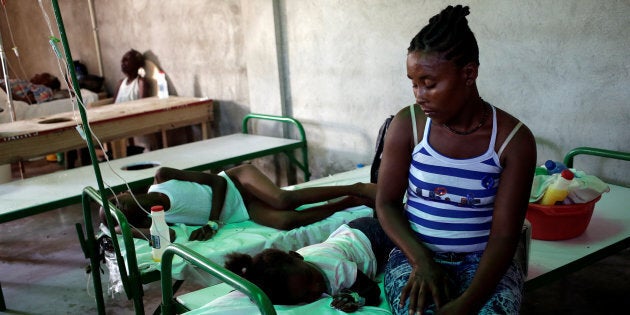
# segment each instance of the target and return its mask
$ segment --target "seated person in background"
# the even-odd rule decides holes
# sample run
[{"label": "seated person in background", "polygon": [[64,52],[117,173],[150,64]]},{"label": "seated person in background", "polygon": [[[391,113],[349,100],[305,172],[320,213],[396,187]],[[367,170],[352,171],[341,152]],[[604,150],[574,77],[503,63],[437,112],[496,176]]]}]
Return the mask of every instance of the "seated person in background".
[{"label": "seated person in background", "polygon": [[[26,102],[30,104],[41,103],[55,99],[54,98],[55,91],[59,90],[61,85],[59,80],[54,76],[48,73],[40,73],[42,74],[37,74],[29,81],[21,79],[9,79],[12,96],[14,100]],[[0,79],[0,85],[4,90],[6,87],[4,79]]]},{"label": "seated person in background", "polygon": [[[109,199],[124,213],[129,223],[134,227],[134,237],[142,238],[149,234],[151,219],[148,214],[151,207],[157,205],[164,206],[166,223],[171,224],[179,223],[202,226],[191,233],[189,240],[207,240],[216,234],[220,224],[242,222],[250,219],[259,224],[279,229],[287,230],[317,222],[337,212],[353,206],[372,205],[375,199],[376,185],[357,183],[352,185],[312,187],[295,190],[282,190],[254,166],[246,164],[226,170],[217,175],[201,172],[185,171],[164,167],[158,169],[154,177],[154,184],[148,188],[148,193],[135,195],[125,192]],[[330,202],[299,211],[294,210],[302,205],[328,201]],[[101,207],[100,215],[101,221],[105,223],[104,211]],[[170,229],[171,239],[174,239],[174,231]],[[118,225],[115,230],[120,233]]]},{"label": "seated person in background", "polygon": [[118,103],[148,97],[149,95],[149,91],[146,80],[141,76],[139,74],[138,70],[144,66],[145,62],[144,56],[139,52],[133,49],[132,49],[123,55],[121,62],[121,70],[125,76],[119,83],[114,94],[114,103]]},{"label": "seated person in background", "polygon": [[270,299],[273,304],[294,305],[313,302],[321,298],[324,293],[333,297],[331,306],[345,312],[354,312],[364,305],[376,306],[380,304],[380,289],[374,279],[377,273],[387,260],[387,254],[394,246],[383,231],[376,218],[359,218],[341,226],[336,230],[322,243],[310,245],[294,251],[285,252],[277,249],[267,249],[253,256],[240,253],[231,253],[226,256],[225,267],[260,287]]},{"label": "seated person in background", "polygon": [[[148,84],[144,77],[144,74],[140,75],[139,70],[144,72],[145,60],[144,56],[139,52],[133,49],[131,49],[122,56],[121,63],[121,70],[125,76],[124,78],[120,80],[114,95],[114,103],[119,103],[149,97],[150,91]],[[136,145],[134,138],[133,137],[128,139],[126,148],[128,156],[141,153],[144,151],[144,147]],[[153,139],[145,140],[150,143],[157,142],[157,136],[153,136]],[[138,136],[139,140],[137,141],[143,141],[142,136]]]},{"label": "seated person in background", "polygon": [[[121,63],[121,70],[126,77],[120,80],[116,88],[114,96],[114,103],[119,103],[144,98],[149,96],[149,89],[146,80],[139,74],[139,70],[145,65],[145,57],[138,51],[131,49],[122,56]],[[67,155],[67,168],[74,168],[80,153],[80,165],[88,165],[90,161],[89,151],[86,147],[77,151],[69,151]],[[124,139],[115,141],[123,141],[122,145],[127,151],[127,155],[142,153],[144,148],[136,146],[133,138],[129,138],[128,142]],[[104,159],[104,153],[97,147],[97,155],[100,159]],[[108,145],[109,151],[112,147]]]}]

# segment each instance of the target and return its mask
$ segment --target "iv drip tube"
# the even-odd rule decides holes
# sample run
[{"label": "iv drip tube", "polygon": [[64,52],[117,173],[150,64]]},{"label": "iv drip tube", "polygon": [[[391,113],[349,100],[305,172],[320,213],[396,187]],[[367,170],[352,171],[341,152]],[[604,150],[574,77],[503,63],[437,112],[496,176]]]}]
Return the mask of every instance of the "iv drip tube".
[{"label": "iv drip tube", "polygon": [[7,101],[8,109],[11,118],[11,122],[16,121],[16,116],[13,104],[12,91],[10,85],[8,73],[7,69],[6,56],[3,46],[2,41],[2,37],[0,33],[0,57],[2,65],[2,69],[7,97]]}]

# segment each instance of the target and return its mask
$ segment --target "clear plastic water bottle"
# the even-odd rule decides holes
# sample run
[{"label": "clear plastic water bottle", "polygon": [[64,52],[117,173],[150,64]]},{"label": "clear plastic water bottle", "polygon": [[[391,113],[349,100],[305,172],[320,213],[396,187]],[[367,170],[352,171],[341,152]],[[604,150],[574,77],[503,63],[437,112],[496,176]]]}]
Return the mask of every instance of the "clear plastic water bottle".
[{"label": "clear plastic water bottle", "polygon": [[163,71],[159,71],[156,78],[158,91],[157,92],[159,98],[168,98],[169,94],[168,93],[168,87],[166,79],[165,74]]},{"label": "clear plastic water bottle", "polygon": [[558,161],[548,160],[545,163],[545,167],[547,170],[549,175],[560,173],[567,168],[564,164]]},{"label": "clear plastic water bottle", "polygon": [[564,169],[555,181],[548,187],[543,196],[540,203],[542,205],[555,205],[556,203],[564,201],[568,194],[568,188],[574,177],[574,175],[569,169]]},{"label": "clear plastic water bottle", "polygon": [[162,206],[152,206],[151,209],[151,213],[152,223],[150,229],[151,239],[152,253],[152,257],[155,262],[161,262],[161,258],[164,251],[166,247],[170,246],[170,237],[169,230],[168,226],[165,221],[164,211]]}]

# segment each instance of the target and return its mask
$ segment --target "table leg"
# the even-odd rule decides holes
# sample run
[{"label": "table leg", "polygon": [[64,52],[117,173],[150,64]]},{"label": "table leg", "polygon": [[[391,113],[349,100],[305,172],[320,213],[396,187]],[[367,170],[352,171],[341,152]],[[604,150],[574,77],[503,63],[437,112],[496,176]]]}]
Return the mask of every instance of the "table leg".
[{"label": "table leg", "polygon": [[123,140],[115,140],[110,142],[111,149],[114,159],[118,159],[126,156],[126,147],[127,147],[126,143],[126,139],[121,139]]}]

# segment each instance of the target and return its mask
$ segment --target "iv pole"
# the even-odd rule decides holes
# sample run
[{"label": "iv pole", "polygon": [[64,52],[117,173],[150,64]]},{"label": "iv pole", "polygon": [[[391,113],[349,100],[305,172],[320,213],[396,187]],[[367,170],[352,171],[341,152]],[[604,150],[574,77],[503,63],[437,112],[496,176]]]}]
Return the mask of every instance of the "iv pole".
[{"label": "iv pole", "polygon": [[[94,148],[94,144],[88,122],[87,114],[84,106],[78,106],[82,122],[82,128],[87,144],[98,186],[103,207],[106,214],[107,226],[114,226],[108,202],[100,168],[98,162]],[[71,65],[73,61],[67,38],[63,21],[58,3],[58,0],[51,0],[60,36],[61,42],[63,46],[67,64]],[[91,222],[86,222],[86,232],[88,236],[84,241],[81,236],[80,240],[82,247],[86,246],[89,253],[91,266],[99,266],[100,262],[97,257],[98,247],[95,238],[94,230]],[[100,285],[101,282],[99,270],[97,268],[92,270],[97,308],[99,314],[105,314],[104,302],[102,289]],[[74,88],[78,102],[83,105],[82,96],[80,90],[74,67],[68,67],[73,88]],[[120,265],[121,258],[117,256],[117,260]],[[80,224],[77,224],[77,232],[79,232]],[[117,242],[117,238],[114,237],[112,241]],[[80,235],[84,234],[81,229]],[[83,198],[86,198],[84,194]]]}]

